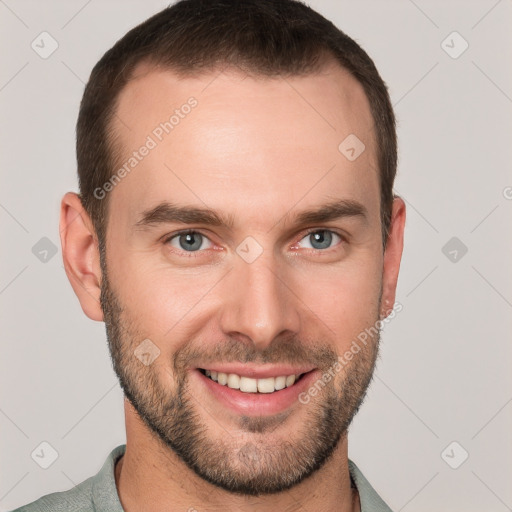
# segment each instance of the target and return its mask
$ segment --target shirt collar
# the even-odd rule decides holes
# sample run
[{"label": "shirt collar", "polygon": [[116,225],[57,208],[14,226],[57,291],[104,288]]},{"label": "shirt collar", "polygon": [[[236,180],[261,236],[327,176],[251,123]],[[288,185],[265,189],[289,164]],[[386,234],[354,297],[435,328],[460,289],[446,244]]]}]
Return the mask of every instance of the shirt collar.
[{"label": "shirt collar", "polygon": [[348,462],[350,475],[357,488],[359,494],[361,507],[361,512],[393,512],[377,493],[354,462],[349,459]]},{"label": "shirt collar", "polygon": [[117,461],[125,453],[126,445],[124,444],[118,446],[110,453],[100,471],[94,476],[92,487],[92,500],[95,512],[124,512],[119,497],[115,481],[115,465]]}]

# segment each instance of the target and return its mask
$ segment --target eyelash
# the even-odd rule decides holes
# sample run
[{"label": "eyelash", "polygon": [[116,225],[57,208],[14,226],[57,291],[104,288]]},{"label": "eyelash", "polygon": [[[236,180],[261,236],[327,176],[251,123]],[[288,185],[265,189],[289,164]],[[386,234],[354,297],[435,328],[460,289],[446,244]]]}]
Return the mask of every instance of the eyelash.
[{"label": "eyelash", "polygon": [[[340,237],[341,241],[332,247],[323,250],[317,249],[305,249],[310,252],[317,253],[324,253],[328,252],[336,247],[347,243],[346,237],[337,231],[332,229],[322,228],[311,228],[302,234],[298,241],[300,242],[302,239],[311,234],[321,232],[328,232],[333,233]],[[196,229],[184,229],[186,230],[179,231],[163,238],[164,245],[168,244],[173,239],[182,235],[193,234],[199,234],[211,241],[207,235]],[[186,254],[186,257],[198,257],[202,251],[186,251],[178,249],[172,249]]]}]

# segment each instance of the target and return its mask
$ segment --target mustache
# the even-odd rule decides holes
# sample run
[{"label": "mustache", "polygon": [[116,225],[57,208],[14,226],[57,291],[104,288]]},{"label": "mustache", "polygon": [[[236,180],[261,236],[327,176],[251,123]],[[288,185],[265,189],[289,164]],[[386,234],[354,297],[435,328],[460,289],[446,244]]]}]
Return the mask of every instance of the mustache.
[{"label": "mustache", "polygon": [[208,363],[230,363],[234,362],[260,364],[287,364],[301,366],[313,365],[320,369],[328,369],[338,358],[337,352],[326,343],[318,342],[307,344],[301,341],[295,336],[291,336],[284,338],[276,339],[263,350],[258,350],[250,340],[233,337],[229,337],[224,342],[214,343],[199,340],[190,342],[174,353],[174,368],[177,373],[182,372],[191,367],[200,367]]}]

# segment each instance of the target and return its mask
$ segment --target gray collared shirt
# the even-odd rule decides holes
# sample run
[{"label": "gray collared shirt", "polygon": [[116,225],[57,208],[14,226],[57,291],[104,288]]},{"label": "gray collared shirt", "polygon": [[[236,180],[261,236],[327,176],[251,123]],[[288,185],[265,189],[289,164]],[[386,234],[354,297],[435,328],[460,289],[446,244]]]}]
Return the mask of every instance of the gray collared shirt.
[{"label": "gray collared shirt", "polygon": [[[124,512],[116,488],[114,471],[117,460],[125,453],[126,444],[118,446],[110,453],[101,469],[96,475],[89,478],[70,490],[48,494],[33,502],[11,512]],[[366,479],[354,462],[349,459],[348,463],[350,475],[359,493],[361,506],[361,512],[392,512]]]}]

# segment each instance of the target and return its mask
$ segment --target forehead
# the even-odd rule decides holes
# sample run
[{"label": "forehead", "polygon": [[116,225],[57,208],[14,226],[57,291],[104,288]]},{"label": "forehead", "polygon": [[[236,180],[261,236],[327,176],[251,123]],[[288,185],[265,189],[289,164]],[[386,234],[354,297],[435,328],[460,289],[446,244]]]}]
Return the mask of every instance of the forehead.
[{"label": "forehead", "polygon": [[[119,150],[115,173],[123,167],[126,171],[111,195],[111,210],[124,210],[133,223],[139,213],[164,200],[205,205],[231,213],[243,209],[249,212],[248,202],[259,205],[251,214],[261,217],[263,212],[282,208],[283,212],[299,201],[305,207],[321,200],[344,197],[366,203],[369,211],[378,211],[378,181],[372,116],[367,98],[361,85],[346,71],[336,65],[327,66],[320,73],[304,76],[257,77],[244,75],[237,70],[217,70],[193,76],[179,76],[171,70],[158,70],[144,65],[137,69],[133,78],[121,92],[113,125]],[[354,142],[365,149],[356,160],[350,160],[343,152],[345,145],[354,146]]]}]

